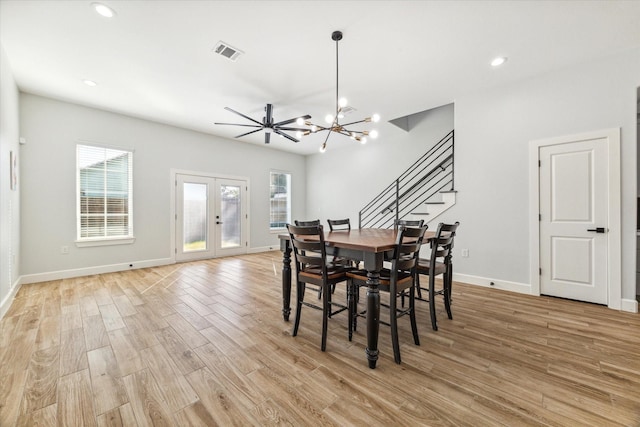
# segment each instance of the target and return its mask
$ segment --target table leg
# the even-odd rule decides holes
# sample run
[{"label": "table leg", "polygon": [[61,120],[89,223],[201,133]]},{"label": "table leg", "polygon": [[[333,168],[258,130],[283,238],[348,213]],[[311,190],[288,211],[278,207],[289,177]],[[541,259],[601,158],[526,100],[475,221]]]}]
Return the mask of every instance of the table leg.
[{"label": "table leg", "polygon": [[366,353],[370,369],[375,369],[379,354],[378,347],[379,321],[380,311],[379,278],[380,276],[379,271],[369,271],[367,275],[367,344]]},{"label": "table leg", "polygon": [[290,306],[291,286],[291,255],[292,249],[289,241],[286,241],[284,245],[283,252],[282,284],[282,311],[283,317],[285,321],[289,321],[289,318],[291,310]]}]

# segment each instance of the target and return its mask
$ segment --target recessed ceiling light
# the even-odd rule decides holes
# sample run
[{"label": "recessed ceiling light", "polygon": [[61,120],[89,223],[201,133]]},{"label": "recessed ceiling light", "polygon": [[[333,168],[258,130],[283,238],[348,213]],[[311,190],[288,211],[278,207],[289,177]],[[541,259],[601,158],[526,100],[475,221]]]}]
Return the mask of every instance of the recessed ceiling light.
[{"label": "recessed ceiling light", "polygon": [[503,64],[507,61],[507,57],[495,57],[491,62],[491,66],[496,67],[497,67]]},{"label": "recessed ceiling light", "polygon": [[97,83],[94,81],[88,79],[84,79],[83,82],[85,84],[88,86],[93,87],[97,86]]},{"label": "recessed ceiling light", "polygon": [[114,10],[107,6],[103,4],[99,3],[92,3],[92,7],[94,8],[97,13],[104,17],[111,18],[116,14]]}]

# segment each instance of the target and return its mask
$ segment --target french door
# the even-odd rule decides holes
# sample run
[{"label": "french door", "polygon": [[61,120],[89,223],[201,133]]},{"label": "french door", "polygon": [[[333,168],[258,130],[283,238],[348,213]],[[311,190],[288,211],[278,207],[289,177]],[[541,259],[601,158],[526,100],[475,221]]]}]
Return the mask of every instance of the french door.
[{"label": "french door", "polygon": [[213,177],[185,174],[176,174],[176,261],[184,261],[234,255],[246,253],[248,244],[247,240],[248,222],[246,209],[247,201],[247,182],[243,180],[218,178]]}]

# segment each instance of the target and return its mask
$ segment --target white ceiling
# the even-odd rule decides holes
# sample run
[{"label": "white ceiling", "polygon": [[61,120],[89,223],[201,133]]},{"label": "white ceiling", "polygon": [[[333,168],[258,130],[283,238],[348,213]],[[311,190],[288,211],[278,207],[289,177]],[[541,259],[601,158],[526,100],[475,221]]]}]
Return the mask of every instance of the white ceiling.
[{"label": "white ceiling", "polygon": [[[224,110],[225,105],[261,121],[266,103],[274,103],[274,117],[278,121],[309,113],[318,124],[335,107],[335,45],[330,36],[335,29],[345,33],[340,45],[340,92],[357,111],[350,116],[355,121],[377,111],[386,121],[449,103],[462,94],[481,88],[505,84],[640,45],[640,1],[201,1],[102,1],[118,13],[112,20],[96,15],[89,1],[46,1],[0,0],[0,42],[5,50],[20,90],[231,138],[248,128],[217,126],[213,122],[247,123],[244,119]],[[282,138],[272,138],[272,147],[303,154],[316,153],[325,135],[313,135],[296,144]],[[245,52],[235,63],[211,52],[215,44],[221,40]],[[500,54],[510,57],[507,63],[496,70],[489,66],[490,59]],[[240,140],[263,145],[262,132]],[[93,88],[83,85],[82,79],[92,79],[99,84]]]}]

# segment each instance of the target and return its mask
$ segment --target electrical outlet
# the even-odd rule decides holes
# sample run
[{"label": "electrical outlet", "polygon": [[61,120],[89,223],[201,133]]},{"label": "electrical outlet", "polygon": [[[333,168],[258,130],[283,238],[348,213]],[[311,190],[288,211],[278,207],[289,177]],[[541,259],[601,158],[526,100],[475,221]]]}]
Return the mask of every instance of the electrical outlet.
[{"label": "electrical outlet", "polygon": [[65,245],[66,246],[61,246],[60,251],[61,249],[61,254],[69,254],[69,247]]},{"label": "electrical outlet", "polygon": [[469,257],[469,249],[462,249],[461,252],[461,256],[465,258]]}]

